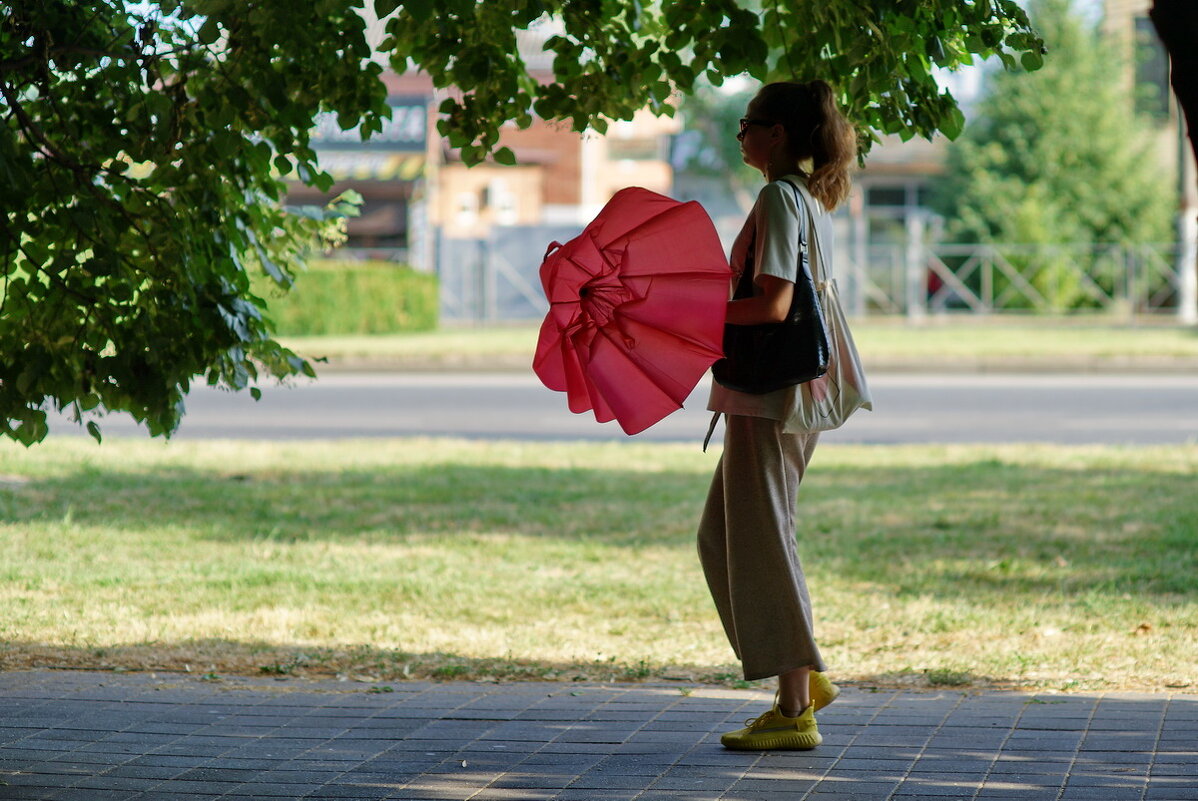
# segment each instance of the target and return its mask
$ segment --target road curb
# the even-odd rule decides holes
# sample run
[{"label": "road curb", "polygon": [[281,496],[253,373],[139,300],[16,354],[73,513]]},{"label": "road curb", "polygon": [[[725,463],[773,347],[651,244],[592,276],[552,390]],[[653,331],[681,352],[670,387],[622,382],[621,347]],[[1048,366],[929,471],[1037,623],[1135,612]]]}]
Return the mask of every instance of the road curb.
[{"label": "road curb", "polygon": [[[1181,374],[1198,374],[1198,359],[1149,357],[1100,357],[1044,358],[1033,357],[949,358],[934,359],[896,358],[864,359],[866,373],[908,374],[947,373],[971,374],[1004,373]],[[480,358],[408,359],[347,357],[316,364],[317,372],[367,372],[390,373],[442,372],[475,373],[481,372],[532,373],[531,358],[504,355]]]}]

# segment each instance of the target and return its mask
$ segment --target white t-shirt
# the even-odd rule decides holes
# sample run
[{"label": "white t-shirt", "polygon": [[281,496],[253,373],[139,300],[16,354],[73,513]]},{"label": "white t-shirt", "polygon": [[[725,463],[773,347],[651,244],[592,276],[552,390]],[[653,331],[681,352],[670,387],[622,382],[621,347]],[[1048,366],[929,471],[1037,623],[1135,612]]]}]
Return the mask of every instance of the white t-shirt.
[{"label": "white t-shirt", "polygon": [[[791,174],[768,184],[760,192],[753,208],[732,247],[729,260],[732,268],[732,292],[745,266],[750,242],[754,243],[754,281],[760,275],[771,275],[794,283],[797,276],[800,242],[799,231],[806,228],[807,216],[801,205],[801,196],[786,180],[807,186],[803,176]],[[729,389],[713,381],[707,410],[729,414],[785,420],[792,405],[794,386],[763,394],[748,394]],[[812,209],[818,235],[824,253],[831,253],[831,226],[830,217],[816,199],[816,207]],[[822,265],[825,276],[829,274],[828,265]]]}]

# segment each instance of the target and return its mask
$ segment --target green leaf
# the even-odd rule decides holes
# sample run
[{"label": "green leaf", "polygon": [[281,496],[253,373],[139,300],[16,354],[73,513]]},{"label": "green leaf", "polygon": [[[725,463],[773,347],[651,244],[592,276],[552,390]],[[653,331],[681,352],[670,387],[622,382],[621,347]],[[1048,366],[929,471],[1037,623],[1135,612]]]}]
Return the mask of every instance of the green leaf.
[{"label": "green leaf", "polygon": [[312,184],[322,192],[328,192],[332,187],[335,181],[333,177],[326,172],[322,171],[314,174]]},{"label": "green leaf", "polygon": [[961,133],[965,124],[964,114],[954,105],[948,112],[947,116],[940,122],[940,130],[951,140],[955,140]]},{"label": "green leaf", "polygon": [[86,427],[89,434],[94,438],[97,443],[102,443],[102,438],[100,429],[98,425],[95,421],[87,421]]},{"label": "green leaf", "polygon": [[432,0],[403,0],[404,14],[414,20],[420,21],[433,19],[437,11]]},{"label": "green leaf", "polygon": [[505,147],[500,148],[493,153],[493,158],[497,163],[507,165],[516,165],[516,159],[515,155],[511,149],[505,146]]},{"label": "green leaf", "polygon": [[220,35],[220,27],[218,21],[214,18],[210,18],[201,26],[197,37],[200,43],[204,45],[210,45],[216,42]]}]

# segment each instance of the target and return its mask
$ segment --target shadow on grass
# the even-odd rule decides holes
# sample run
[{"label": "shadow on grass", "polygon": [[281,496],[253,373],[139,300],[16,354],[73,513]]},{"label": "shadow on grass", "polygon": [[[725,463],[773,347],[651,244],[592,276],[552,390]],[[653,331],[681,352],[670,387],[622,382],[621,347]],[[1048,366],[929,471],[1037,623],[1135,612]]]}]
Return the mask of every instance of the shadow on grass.
[{"label": "shadow on grass", "polygon": [[[1140,605],[1162,626],[1176,626],[1170,640],[1177,648],[1192,629],[1198,572],[1198,498],[1192,476],[1178,470],[1127,467],[1116,458],[1070,468],[1010,463],[989,457],[961,464],[859,466],[829,456],[809,473],[799,501],[799,547],[814,587],[835,585],[846,594],[845,612],[894,598],[911,618],[891,624],[905,630],[970,636],[969,614],[996,613],[1012,621],[1026,609],[1042,606],[1079,620],[1114,619],[1129,631],[1141,620],[1122,621],[1124,606]],[[669,555],[659,576],[673,576],[671,565],[695,571],[694,530],[707,489],[706,473],[692,471],[447,465],[396,467],[345,469],[202,470],[172,466],[150,471],[85,469],[0,490],[0,520],[9,524],[67,525],[74,529],[107,528],[105,536],[142,535],[138,548],[169,547],[181,588],[189,585],[187,544],[366,542],[464,548],[456,538],[524,537],[554,545],[554,558],[602,584],[603,563],[562,545],[578,542],[616,548],[634,558],[638,547],[652,546]],[[10,641],[0,648],[0,665],[56,664],[172,669],[253,675],[263,671],[357,675],[389,680],[414,677],[627,680],[668,677],[739,684],[736,664],[685,666],[620,662],[556,664],[442,654],[404,654],[383,649],[305,649],[257,644],[247,639],[148,643],[98,651]],[[864,683],[885,686],[1003,686],[954,662],[932,672],[856,676]],[[53,576],[52,550],[34,546],[5,567],[10,580],[20,582],[23,558],[34,558]],[[903,601],[924,597],[952,602],[942,621]],[[284,570],[270,591],[286,594],[288,575]],[[375,589],[392,578],[384,575],[361,584]],[[503,587],[519,596],[522,584]]]},{"label": "shadow on grass", "polygon": [[[972,463],[917,468],[814,465],[799,498],[799,548],[811,572],[878,586],[891,593],[943,595],[1112,591],[1193,598],[1198,592],[1198,497],[1191,474],[1125,468],[1060,469],[983,459]],[[10,523],[69,521],[74,525],[141,531],[169,525],[207,542],[265,540],[279,543],[360,540],[385,543],[468,534],[474,536],[512,535],[616,546],[658,545],[690,550],[709,478],[695,472],[490,466],[442,465],[419,468],[397,467],[327,471],[303,469],[245,472],[163,468],[151,473],[84,470],[64,478],[35,481],[16,489],[0,489],[0,519]]]},{"label": "shadow on grass", "polygon": [[68,518],[76,525],[114,526],[130,531],[165,526],[185,526],[207,540],[267,539],[286,542],[367,538],[380,541],[399,541],[414,536],[480,532],[544,537],[585,538],[604,542],[638,544],[673,539],[694,525],[706,488],[706,478],[687,473],[437,465],[432,467],[329,471],[297,469],[243,474],[235,469],[219,473],[172,467],[152,473],[97,471],[35,482],[15,491],[0,491],[0,518],[14,523]]}]

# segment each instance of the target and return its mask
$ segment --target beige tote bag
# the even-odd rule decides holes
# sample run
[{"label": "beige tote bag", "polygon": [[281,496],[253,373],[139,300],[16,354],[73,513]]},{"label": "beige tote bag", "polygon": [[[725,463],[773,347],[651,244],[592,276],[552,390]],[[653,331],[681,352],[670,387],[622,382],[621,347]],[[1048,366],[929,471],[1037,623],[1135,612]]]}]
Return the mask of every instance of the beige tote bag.
[{"label": "beige tote bag", "polygon": [[830,359],[828,371],[821,377],[796,386],[783,428],[787,434],[838,429],[858,409],[873,410],[873,404],[864,373],[840,300],[836,283],[828,274],[830,263],[818,238],[813,210],[815,201],[805,186],[800,185],[808,218],[808,240],[817,246],[809,250],[816,290],[824,311],[829,341]]}]

